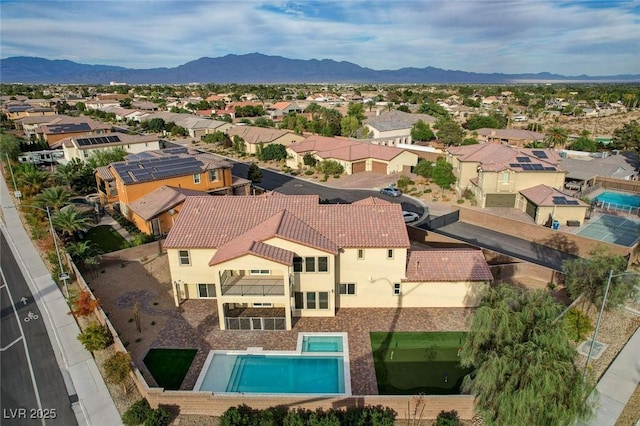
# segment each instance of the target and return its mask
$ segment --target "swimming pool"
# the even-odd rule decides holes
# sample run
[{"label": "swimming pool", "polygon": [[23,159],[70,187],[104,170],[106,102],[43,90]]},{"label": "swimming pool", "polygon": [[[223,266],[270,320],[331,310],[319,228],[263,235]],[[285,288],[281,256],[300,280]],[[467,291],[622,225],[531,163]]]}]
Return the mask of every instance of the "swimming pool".
[{"label": "swimming pool", "polygon": [[605,203],[609,203],[618,207],[640,207],[640,195],[610,191],[605,191],[596,197],[595,200],[599,202]]},{"label": "swimming pool", "polygon": [[195,391],[207,391],[215,393],[295,394],[351,394],[348,348],[346,344],[346,333],[299,333],[296,351],[265,351],[260,348],[249,348],[245,351],[210,351],[206,361],[194,388]]}]

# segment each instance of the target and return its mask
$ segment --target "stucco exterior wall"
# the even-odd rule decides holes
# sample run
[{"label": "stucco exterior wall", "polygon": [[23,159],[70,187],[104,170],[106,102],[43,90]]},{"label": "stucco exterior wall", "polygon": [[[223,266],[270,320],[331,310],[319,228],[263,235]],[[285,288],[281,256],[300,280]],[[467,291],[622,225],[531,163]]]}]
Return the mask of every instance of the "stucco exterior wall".
[{"label": "stucco exterior wall", "polygon": [[562,226],[564,226],[568,220],[578,221],[582,226],[588,206],[544,206],[542,207],[538,207],[535,223],[541,225],[546,223],[550,217],[559,221]]},{"label": "stucco exterior wall", "polygon": [[388,162],[388,174],[394,173],[398,173],[403,171],[404,166],[410,166],[412,167],[416,165],[418,161],[418,156],[414,153],[408,151],[404,151],[399,155],[394,158]]}]

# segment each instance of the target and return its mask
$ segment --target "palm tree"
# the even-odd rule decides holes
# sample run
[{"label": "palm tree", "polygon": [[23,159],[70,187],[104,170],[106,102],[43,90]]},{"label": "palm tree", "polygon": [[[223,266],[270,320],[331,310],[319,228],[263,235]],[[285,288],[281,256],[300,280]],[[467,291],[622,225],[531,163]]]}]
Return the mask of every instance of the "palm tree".
[{"label": "palm tree", "polygon": [[60,186],[56,186],[54,187],[46,188],[40,193],[35,196],[35,204],[38,206],[43,208],[50,207],[54,210],[58,210],[69,203],[69,200],[72,194],[68,189]]},{"label": "palm tree", "polygon": [[39,193],[50,184],[50,175],[47,173],[40,170],[33,164],[25,164],[16,168],[16,180],[21,191],[25,197],[30,197]]},{"label": "palm tree", "polygon": [[62,233],[62,238],[67,241],[73,241],[75,232],[83,230],[88,227],[91,222],[91,219],[85,216],[74,206],[70,206],[69,208],[62,209],[56,212],[52,217],[53,228]]},{"label": "palm tree", "polygon": [[568,133],[567,129],[559,127],[553,127],[549,128],[544,138],[544,142],[546,142],[547,146],[551,148],[557,147],[564,147],[567,141],[568,137]]}]

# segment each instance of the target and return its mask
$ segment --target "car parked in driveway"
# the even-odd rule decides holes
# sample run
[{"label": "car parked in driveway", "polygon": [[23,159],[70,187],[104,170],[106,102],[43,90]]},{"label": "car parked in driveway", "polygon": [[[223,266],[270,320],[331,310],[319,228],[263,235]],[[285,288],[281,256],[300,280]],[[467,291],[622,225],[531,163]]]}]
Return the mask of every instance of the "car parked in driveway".
[{"label": "car parked in driveway", "polygon": [[380,194],[387,195],[393,197],[398,197],[402,195],[402,191],[398,188],[394,187],[385,187],[380,190]]},{"label": "car parked in driveway", "polygon": [[408,211],[404,211],[402,212],[403,214],[404,222],[407,223],[413,222],[419,219],[420,217],[421,216],[417,213]]}]

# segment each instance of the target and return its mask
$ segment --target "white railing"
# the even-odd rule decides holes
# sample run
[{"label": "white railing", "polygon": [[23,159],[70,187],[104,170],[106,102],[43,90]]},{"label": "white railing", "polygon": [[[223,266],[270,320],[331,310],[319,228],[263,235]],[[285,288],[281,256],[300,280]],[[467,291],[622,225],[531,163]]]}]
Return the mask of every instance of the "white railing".
[{"label": "white railing", "polygon": [[225,320],[227,330],[286,330],[286,321],[284,317],[226,317]]},{"label": "white railing", "polygon": [[640,207],[635,207],[627,205],[609,202],[603,201],[598,201],[595,205],[599,208],[608,211],[613,211],[637,215],[640,214]]}]

